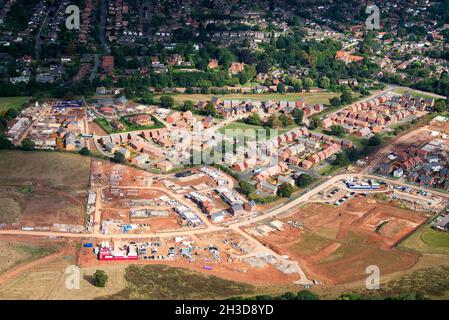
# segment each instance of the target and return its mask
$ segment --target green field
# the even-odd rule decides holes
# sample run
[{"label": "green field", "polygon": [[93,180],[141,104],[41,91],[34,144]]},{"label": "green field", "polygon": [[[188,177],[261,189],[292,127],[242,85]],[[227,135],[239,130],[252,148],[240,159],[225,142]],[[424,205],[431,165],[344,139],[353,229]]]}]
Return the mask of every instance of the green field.
[{"label": "green field", "polygon": [[318,253],[319,251],[323,249],[331,243],[331,241],[325,238],[314,233],[312,233],[308,232],[304,234],[304,238],[300,241],[295,244],[294,249],[298,254],[305,255],[312,255]]},{"label": "green field", "polygon": [[123,124],[125,128],[122,132],[113,128],[109,121],[105,118],[96,118],[94,121],[105,131],[109,134],[128,132],[132,131],[149,130],[163,128],[165,127],[164,124],[154,117],[152,117],[152,119],[154,123],[154,125],[148,126],[140,126],[132,123],[128,121],[126,117],[124,117],[119,119],[119,122]]},{"label": "green field", "polygon": [[[250,100],[265,101],[269,100],[278,101],[284,100],[291,101],[295,101],[303,98],[305,102],[309,104],[328,104],[330,99],[340,95],[337,93],[330,92],[328,93],[289,93],[281,94],[275,93],[253,94],[227,94],[223,95],[205,94],[173,94],[171,95],[174,99],[176,105],[182,105],[186,100],[190,100],[194,102],[203,101],[209,101],[213,97],[219,97],[223,100],[228,100],[232,99],[239,100],[244,100],[248,99]],[[160,97],[160,96],[154,97],[157,101]]]},{"label": "green field", "polygon": [[12,108],[17,109],[21,107],[21,106],[29,101],[30,97],[25,97],[19,96],[21,97],[0,97],[0,113],[2,113]]},{"label": "green field", "polygon": [[161,300],[210,299],[222,299],[239,295],[243,295],[254,294],[254,287],[250,285],[227,280],[221,279],[213,275],[208,276],[190,270],[159,265],[155,265],[137,266],[133,265],[126,268],[125,278],[127,282],[127,288],[116,294],[106,298],[111,299],[132,299]]},{"label": "green field", "polygon": [[422,228],[418,230],[400,244],[400,247],[424,253],[437,254],[449,254],[449,233],[433,230],[428,224]]},{"label": "green field", "polygon": [[[222,134],[224,135],[226,132],[226,130],[240,130],[244,131],[249,130],[254,130],[256,135],[258,134],[258,130],[266,130],[267,138],[267,139],[270,138],[270,131],[271,129],[260,126],[248,124],[238,121],[236,121],[231,123],[226,126],[219,129],[218,131]],[[274,128],[272,133],[276,136],[280,135],[292,130],[298,126],[294,125],[293,125],[282,129],[277,129],[276,133]]]}]

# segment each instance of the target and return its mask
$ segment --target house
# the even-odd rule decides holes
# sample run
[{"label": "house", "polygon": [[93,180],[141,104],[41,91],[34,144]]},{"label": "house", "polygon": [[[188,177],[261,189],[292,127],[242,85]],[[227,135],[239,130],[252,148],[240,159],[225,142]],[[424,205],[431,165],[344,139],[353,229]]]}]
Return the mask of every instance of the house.
[{"label": "house", "polygon": [[277,191],[277,186],[276,186],[265,181],[261,181],[257,186],[257,189],[261,191],[262,192],[273,195],[276,195]]},{"label": "house", "polygon": [[256,206],[256,202],[254,201],[250,201],[244,204],[244,209],[249,212],[253,212],[255,210]]},{"label": "house", "polygon": [[142,115],[137,115],[130,118],[129,117],[129,121],[136,124],[140,126],[149,126],[154,124],[150,115],[146,114],[140,114]]},{"label": "house", "polygon": [[404,174],[404,172],[402,168],[400,168],[396,169],[393,173],[393,176],[396,178],[401,178]]},{"label": "house", "polygon": [[122,147],[120,148],[119,148],[117,152],[123,155],[125,159],[128,159],[131,155],[130,151],[126,148]]},{"label": "house", "polygon": [[115,65],[114,64],[114,57],[112,56],[103,56],[103,60],[102,65],[104,71],[108,74],[110,74],[114,72]]},{"label": "house", "polygon": [[210,115],[204,119],[202,123],[204,128],[210,128],[211,124],[212,126],[213,121],[213,117]]},{"label": "house", "polygon": [[244,209],[242,204],[233,204],[229,209],[230,214],[235,217],[238,217],[243,215],[247,213],[246,212]]},{"label": "house", "polygon": [[149,155],[145,153],[143,153],[136,157],[131,160],[131,163],[137,165],[144,165],[149,159]]},{"label": "house", "polygon": [[164,172],[167,172],[173,169],[173,164],[169,161],[165,160],[167,161],[163,161],[156,164],[155,167],[160,170]]},{"label": "house", "polygon": [[178,121],[182,118],[181,114],[178,112],[174,112],[173,114],[169,115],[166,119],[167,122],[171,124],[172,124]]},{"label": "house", "polygon": [[286,176],[279,176],[278,179],[278,185],[287,184],[291,185],[292,186],[296,185],[295,184],[295,180],[293,178]]},{"label": "house", "polygon": [[368,136],[371,132],[370,128],[366,127],[362,128],[359,128],[361,129],[357,130],[355,134],[360,137],[364,137]]},{"label": "house", "polygon": [[355,62],[358,62],[363,61],[364,58],[360,56],[352,55],[350,53],[343,51],[337,51],[336,54],[335,59],[338,60],[342,61],[347,64]]},{"label": "house", "polygon": [[209,59],[208,66],[209,69],[214,69],[218,68],[218,60],[216,59]]},{"label": "house", "polygon": [[64,137],[64,141],[65,149],[71,151],[71,150],[75,150],[76,146],[76,137],[74,133],[70,132],[68,132]]},{"label": "house", "polygon": [[229,68],[229,72],[233,75],[235,75],[242,72],[244,69],[244,65],[243,61],[242,63],[233,62]]},{"label": "house", "polygon": [[218,223],[223,221],[225,217],[225,212],[223,211],[218,211],[220,212],[212,213],[210,216],[211,221],[214,223]]}]

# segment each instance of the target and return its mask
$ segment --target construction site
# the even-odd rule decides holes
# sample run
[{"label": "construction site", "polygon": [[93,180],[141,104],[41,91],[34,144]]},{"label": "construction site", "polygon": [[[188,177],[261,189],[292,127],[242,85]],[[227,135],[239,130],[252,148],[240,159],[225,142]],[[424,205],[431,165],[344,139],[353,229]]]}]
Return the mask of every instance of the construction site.
[{"label": "construction site", "polygon": [[382,196],[367,196],[360,194],[353,197],[345,203],[339,206],[327,204],[314,203],[308,204],[287,217],[247,229],[252,234],[260,241],[281,255],[288,255],[291,259],[300,261],[307,274],[321,280],[323,285],[331,285],[356,281],[365,278],[365,268],[369,265],[378,265],[383,275],[408,269],[417,262],[418,256],[395,248],[396,244],[428,220],[431,215],[429,212],[420,212],[402,208],[399,200],[388,200]]}]

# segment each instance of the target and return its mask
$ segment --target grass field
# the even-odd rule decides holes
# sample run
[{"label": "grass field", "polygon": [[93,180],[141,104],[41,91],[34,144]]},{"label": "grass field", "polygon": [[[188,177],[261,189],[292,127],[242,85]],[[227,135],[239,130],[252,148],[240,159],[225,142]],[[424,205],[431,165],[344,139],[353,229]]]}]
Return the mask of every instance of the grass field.
[{"label": "grass field", "polygon": [[[244,123],[239,121],[235,121],[226,126],[221,128],[218,130],[221,134],[225,134],[227,130],[241,130],[244,132],[247,130],[254,130],[255,135],[257,136],[259,130],[266,130],[266,139],[270,139],[270,132],[272,129],[266,128],[262,126],[252,125]],[[272,135],[277,136],[285,133],[297,127],[296,125],[293,125],[288,127],[280,129],[274,129],[273,128]]]},{"label": "grass field", "polygon": [[429,225],[427,225],[422,228],[418,230],[400,244],[400,247],[423,253],[438,254],[449,254],[449,234],[431,229]]},{"label": "grass field", "polygon": [[[330,92],[331,93],[290,93],[280,94],[276,93],[256,94],[228,94],[224,95],[202,94],[175,94],[171,95],[174,99],[176,105],[182,105],[186,100],[190,100],[194,102],[203,101],[208,101],[213,97],[218,96],[222,99],[231,100],[229,99],[241,100],[245,100],[247,99],[252,100],[265,101],[269,100],[278,101],[284,100],[291,101],[295,101],[303,98],[305,102],[309,104],[328,104],[330,99],[334,97],[339,96],[339,94]],[[160,96],[154,97],[157,101],[160,97]]]},{"label": "grass field", "polygon": [[2,240],[0,240],[0,274],[5,272],[20,264],[28,262],[50,254],[56,252],[58,246],[41,246],[27,243],[13,242]]},{"label": "grass field", "polygon": [[296,243],[294,248],[299,254],[306,255],[312,255],[317,253],[331,243],[331,241],[314,233],[305,233],[304,235],[304,239],[297,243]]},{"label": "grass field", "polygon": [[17,109],[17,108],[21,107],[21,105],[28,102],[30,98],[31,97],[25,97],[19,96],[21,97],[0,97],[0,114],[6,111],[11,108]]},{"label": "grass field", "polygon": [[221,299],[229,297],[254,293],[254,287],[250,285],[221,279],[215,276],[208,276],[195,272],[184,269],[176,268],[160,265],[148,265],[144,266],[130,266],[126,269],[125,278],[128,283],[127,288],[116,294],[107,298],[110,299],[137,299],[164,300],[205,299],[209,298],[216,299]]},{"label": "grass field", "polygon": [[154,123],[154,125],[148,126],[140,126],[129,122],[127,118],[120,118],[118,121],[124,125],[125,129],[121,131],[119,130],[114,129],[110,123],[106,118],[97,118],[95,119],[95,123],[99,125],[101,128],[109,134],[126,132],[144,130],[149,130],[163,128],[165,127],[163,123],[158,120],[154,117],[152,117],[152,119]]}]

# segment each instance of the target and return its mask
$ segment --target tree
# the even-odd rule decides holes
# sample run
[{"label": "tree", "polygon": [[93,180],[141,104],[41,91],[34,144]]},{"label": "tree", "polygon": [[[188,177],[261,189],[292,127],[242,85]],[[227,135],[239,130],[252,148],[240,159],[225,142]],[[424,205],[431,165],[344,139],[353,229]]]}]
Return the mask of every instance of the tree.
[{"label": "tree", "polygon": [[194,110],[194,105],[193,101],[189,100],[186,100],[183,105],[181,109],[181,110],[185,112],[186,111],[190,111]]},{"label": "tree", "polygon": [[254,112],[246,119],[246,123],[257,126],[261,125],[261,119],[259,113],[255,112]]},{"label": "tree", "polygon": [[151,93],[146,93],[142,96],[141,103],[144,104],[153,104],[154,101],[153,96]]},{"label": "tree", "polygon": [[296,297],[297,300],[319,300],[319,296],[313,293],[308,290],[301,290],[303,291],[299,291]]},{"label": "tree", "polygon": [[324,76],[325,77],[321,78],[320,83],[321,87],[325,89],[329,88],[330,86],[330,79],[328,77]]},{"label": "tree", "polygon": [[161,106],[161,107],[166,108],[170,108],[174,105],[174,101],[173,97],[169,96],[161,96],[160,100]]},{"label": "tree", "polygon": [[31,151],[35,149],[35,144],[31,139],[27,138],[25,138],[22,142],[22,149],[26,151]]},{"label": "tree", "polygon": [[126,160],[125,155],[119,152],[115,152],[114,156],[113,161],[117,163],[124,163]]},{"label": "tree", "polygon": [[368,145],[371,146],[378,146],[380,145],[382,141],[380,136],[376,134],[377,135],[372,136],[368,141]]},{"label": "tree", "polygon": [[296,300],[297,295],[296,295],[292,292],[287,292],[280,296],[281,301],[282,300]]},{"label": "tree", "polygon": [[335,165],[341,166],[345,166],[349,164],[349,160],[347,154],[345,152],[341,152],[336,155]]},{"label": "tree", "polygon": [[7,119],[13,119],[18,116],[18,111],[16,109],[12,108],[8,109],[5,113],[4,117]]},{"label": "tree", "polygon": [[301,125],[303,121],[304,115],[304,111],[300,109],[296,108],[295,108],[292,113],[292,115],[296,124],[299,125]]},{"label": "tree", "polygon": [[341,102],[340,98],[336,97],[334,97],[330,99],[330,102],[331,106],[335,107],[339,107],[341,106]]},{"label": "tree", "polygon": [[281,93],[285,93],[285,85],[283,83],[279,83],[277,87],[277,92],[283,94]]},{"label": "tree", "polygon": [[0,135],[0,149],[12,149],[13,147],[13,145],[10,140],[5,137],[6,136]]},{"label": "tree", "polygon": [[[341,103],[344,104],[348,104],[352,103],[353,100],[352,95],[349,89],[344,89],[341,96]],[[346,86],[345,88],[347,88]]]},{"label": "tree", "polygon": [[447,103],[443,100],[439,100],[435,102],[435,104],[434,108],[436,112],[441,113],[442,113],[448,110],[446,104]]},{"label": "tree", "polygon": [[309,123],[309,127],[312,131],[313,130],[321,126],[321,121],[319,117],[318,116],[314,116],[310,119]]},{"label": "tree", "polygon": [[331,128],[331,135],[339,137],[343,137],[344,136],[346,132],[343,126],[339,125],[332,125]]},{"label": "tree", "polygon": [[313,181],[313,177],[308,174],[303,173],[297,177],[295,182],[298,187],[300,188],[304,188],[311,184]]},{"label": "tree", "polygon": [[108,280],[108,276],[106,274],[103,270],[96,270],[96,271],[93,276],[93,282],[96,287],[100,287],[101,288],[105,287],[106,284]]},{"label": "tree", "polygon": [[268,73],[270,68],[270,67],[269,63],[267,59],[262,59],[259,63],[256,68],[258,74],[259,73]]},{"label": "tree", "polygon": [[211,116],[216,117],[217,113],[216,108],[214,104],[210,102],[208,102],[205,107],[203,111],[204,114],[209,115],[213,115]]},{"label": "tree", "polygon": [[248,196],[254,192],[255,192],[256,189],[255,188],[251,183],[242,180],[242,181],[239,182],[239,191],[243,194],[247,196]]},{"label": "tree", "polygon": [[281,122],[277,113],[273,113],[268,119],[266,123],[266,125],[270,128],[274,129],[278,129],[282,127],[282,122]]},{"label": "tree", "polygon": [[314,83],[313,79],[312,79],[308,77],[306,77],[303,82],[303,86],[305,90],[309,90],[312,86],[313,88]]},{"label": "tree", "polygon": [[287,198],[291,197],[292,194],[294,190],[293,186],[287,183],[283,183],[278,189],[277,191],[277,195],[281,197]]},{"label": "tree", "polygon": [[90,150],[86,147],[83,147],[79,152],[80,155],[85,156],[90,156],[91,154]]},{"label": "tree", "polygon": [[279,117],[280,122],[281,120],[282,127],[288,127],[294,124],[293,119],[289,116],[285,114],[281,114]]}]

